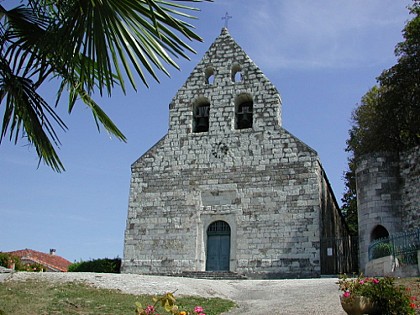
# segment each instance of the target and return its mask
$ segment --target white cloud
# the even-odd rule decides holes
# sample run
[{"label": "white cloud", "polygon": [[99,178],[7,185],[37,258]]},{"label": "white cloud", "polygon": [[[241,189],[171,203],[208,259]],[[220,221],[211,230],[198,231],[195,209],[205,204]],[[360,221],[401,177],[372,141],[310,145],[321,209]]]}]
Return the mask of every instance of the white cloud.
[{"label": "white cloud", "polygon": [[389,62],[393,55],[393,49],[396,43],[401,40],[401,31],[409,15],[406,6],[411,1],[379,0],[354,0],[350,1],[336,0],[311,1],[307,0],[287,1],[277,1],[261,0],[246,3],[241,10],[241,15],[237,11],[234,18],[239,20],[243,33],[252,44],[252,49],[246,48],[247,52],[265,66],[280,68],[320,68],[366,66],[376,63]]}]

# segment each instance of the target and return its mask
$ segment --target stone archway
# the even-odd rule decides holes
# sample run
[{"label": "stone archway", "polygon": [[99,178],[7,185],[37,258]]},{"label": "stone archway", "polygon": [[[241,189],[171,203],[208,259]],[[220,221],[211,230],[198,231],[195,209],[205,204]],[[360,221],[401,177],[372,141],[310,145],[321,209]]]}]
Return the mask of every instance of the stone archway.
[{"label": "stone archway", "polygon": [[385,238],[389,236],[389,232],[388,231],[385,227],[381,225],[377,225],[372,231],[371,233],[371,237],[370,241],[379,240],[377,239]]},{"label": "stone archway", "polygon": [[214,222],[210,224],[207,230],[207,250],[206,271],[230,271],[230,252],[231,234],[231,230],[229,224],[224,221],[219,220]]}]

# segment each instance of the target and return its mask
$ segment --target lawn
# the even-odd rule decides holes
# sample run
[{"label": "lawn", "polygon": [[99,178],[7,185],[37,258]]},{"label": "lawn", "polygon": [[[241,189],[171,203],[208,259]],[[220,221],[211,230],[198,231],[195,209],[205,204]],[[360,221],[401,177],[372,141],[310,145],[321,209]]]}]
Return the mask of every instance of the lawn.
[{"label": "lawn", "polygon": [[[147,305],[152,303],[152,296],[139,296],[128,294],[115,290],[99,289],[79,282],[60,283],[32,280],[25,281],[11,281],[0,283],[0,315],[40,315],[49,314],[59,315],[63,314],[70,315],[135,315],[135,303],[139,301],[143,305]],[[215,298],[208,299],[193,297],[183,297],[177,298],[176,303],[182,310],[187,310],[191,311],[198,305],[203,307],[206,314],[211,315],[222,314],[236,305],[231,301]]]}]

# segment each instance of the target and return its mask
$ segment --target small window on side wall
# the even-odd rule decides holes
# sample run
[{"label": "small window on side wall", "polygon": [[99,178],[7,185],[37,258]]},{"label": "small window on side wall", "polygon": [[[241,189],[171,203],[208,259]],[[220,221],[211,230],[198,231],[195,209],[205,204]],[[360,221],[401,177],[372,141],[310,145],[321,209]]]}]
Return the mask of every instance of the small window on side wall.
[{"label": "small window on side wall", "polygon": [[201,99],[200,101],[196,102],[196,103],[193,107],[193,132],[195,133],[208,132],[209,128],[209,118],[210,102],[206,99]]},{"label": "small window on side wall", "polygon": [[252,128],[253,126],[253,101],[251,96],[247,94],[243,94],[243,95],[238,96],[235,102],[235,128],[238,129],[245,129]]},{"label": "small window on side wall", "polygon": [[242,68],[240,64],[236,63],[235,62],[232,66],[231,71],[231,81],[234,82],[241,82],[242,80]]},{"label": "small window on side wall", "polygon": [[205,71],[205,84],[213,85],[214,83],[215,72],[213,67],[207,67]]}]

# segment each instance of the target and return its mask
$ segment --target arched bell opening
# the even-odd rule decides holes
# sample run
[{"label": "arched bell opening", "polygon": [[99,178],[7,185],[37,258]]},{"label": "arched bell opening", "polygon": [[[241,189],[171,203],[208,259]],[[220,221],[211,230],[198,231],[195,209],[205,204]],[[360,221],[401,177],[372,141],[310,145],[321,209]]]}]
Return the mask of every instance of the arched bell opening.
[{"label": "arched bell opening", "polygon": [[241,82],[242,80],[242,68],[240,64],[238,63],[234,63],[231,68],[231,81],[234,82]]},{"label": "arched bell opening", "polygon": [[253,103],[252,96],[248,94],[241,94],[236,98],[235,103],[235,128],[238,129],[245,129],[252,128],[253,126]]},{"label": "arched bell opening", "polygon": [[194,103],[193,108],[193,132],[195,133],[208,132],[209,128],[209,120],[210,102],[205,97],[199,99]]},{"label": "arched bell opening", "polygon": [[229,224],[224,221],[219,220],[212,223],[207,229],[207,248],[206,271],[230,271],[230,256],[231,230]]},{"label": "arched bell opening", "polygon": [[214,83],[215,73],[215,71],[213,67],[207,67],[205,70],[204,75],[205,73],[205,83],[211,85],[215,84]]}]

